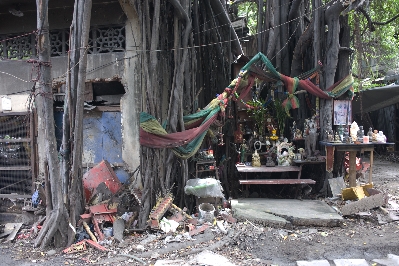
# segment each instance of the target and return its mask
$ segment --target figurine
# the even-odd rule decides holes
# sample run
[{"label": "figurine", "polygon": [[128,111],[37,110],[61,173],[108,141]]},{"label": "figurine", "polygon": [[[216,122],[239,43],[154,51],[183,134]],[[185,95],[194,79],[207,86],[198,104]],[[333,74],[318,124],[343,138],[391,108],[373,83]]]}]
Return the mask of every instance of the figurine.
[{"label": "figurine", "polygon": [[238,128],[234,133],[234,141],[235,143],[239,143],[239,144],[243,143],[243,132],[242,123],[241,125],[240,123]]},{"label": "figurine", "polygon": [[290,165],[289,155],[288,151],[283,151],[281,155],[279,155],[277,161],[278,159],[278,165],[283,166],[290,166],[291,164]]},{"label": "figurine", "polygon": [[329,142],[334,142],[334,135],[331,133],[330,132],[327,136],[328,143]]},{"label": "figurine", "polygon": [[306,128],[307,133],[305,136],[305,142],[306,152],[309,157],[313,155],[316,149],[316,144],[318,135],[316,126],[316,122],[314,119],[314,117],[313,117],[309,120],[307,120],[307,130]]},{"label": "figurine", "polygon": [[383,131],[379,131],[377,137],[377,142],[384,143],[386,143],[386,137],[383,133]]},{"label": "figurine", "polygon": [[367,135],[369,136],[369,140],[371,143],[373,136],[373,132],[371,127],[370,127],[368,132]]},{"label": "figurine", "polygon": [[343,138],[343,142],[349,144],[351,141],[351,137],[349,135],[349,131],[347,125],[344,129]]},{"label": "figurine", "polygon": [[331,142],[333,141],[333,134],[331,126],[329,121],[328,120],[324,134],[324,137],[326,141]]},{"label": "figurine", "polygon": [[353,142],[357,141],[357,135],[359,128],[356,122],[354,121],[351,125],[350,131],[350,135],[352,139]]},{"label": "figurine", "polygon": [[243,142],[240,147],[240,157],[241,155],[240,161],[241,163],[245,163],[246,154],[245,156],[245,154],[248,148],[248,145],[247,147],[246,142],[244,138]]},{"label": "figurine", "polygon": [[363,142],[363,138],[364,134],[363,126],[359,126],[359,131],[358,129],[357,135],[358,141]]},{"label": "figurine", "polygon": [[292,143],[282,142],[277,147],[277,161],[279,166],[289,166],[292,164],[292,160],[295,156],[294,151],[293,153],[294,146],[292,146]]},{"label": "figurine", "polygon": [[294,120],[292,127],[291,128],[291,138],[292,140],[296,139],[296,134],[297,130],[296,123]]},{"label": "figurine", "polygon": [[273,141],[277,141],[278,140],[278,136],[276,134],[276,129],[273,127],[271,131],[272,131],[272,136],[270,136],[270,140]]},{"label": "figurine", "polygon": [[377,141],[378,130],[374,130],[372,136],[372,141],[375,142]]},{"label": "figurine", "polygon": [[298,148],[298,152],[300,153],[301,157],[301,159],[304,159],[306,154],[305,153],[305,149],[303,148]]},{"label": "figurine", "polygon": [[259,167],[261,166],[260,157],[257,151],[257,149],[255,149],[255,151],[252,155],[252,166],[255,167]]},{"label": "figurine", "polygon": [[338,132],[335,133],[334,142],[338,143],[341,143],[341,140],[338,134]]},{"label": "figurine", "polygon": [[273,161],[272,157],[268,156],[267,159],[266,166],[269,167],[274,167],[275,165],[274,161]]},{"label": "figurine", "polygon": [[337,130],[338,132],[339,137],[341,142],[343,141],[343,137],[344,129],[342,125],[339,125]]},{"label": "figurine", "polygon": [[297,128],[294,136],[294,139],[302,139],[303,135],[302,137],[302,131],[301,130]]}]

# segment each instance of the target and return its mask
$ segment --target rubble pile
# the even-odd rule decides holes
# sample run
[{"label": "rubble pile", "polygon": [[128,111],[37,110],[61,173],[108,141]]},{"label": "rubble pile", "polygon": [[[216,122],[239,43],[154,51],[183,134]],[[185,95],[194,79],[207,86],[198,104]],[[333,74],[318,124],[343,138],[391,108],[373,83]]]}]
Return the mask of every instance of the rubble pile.
[{"label": "rubble pile", "polygon": [[[186,193],[194,195],[197,200],[196,212],[190,214],[187,209],[175,206],[173,194],[159,198],[149,215],[146,228],[137,228],[141,199],[141,191],[131,185],[120,183],[109,164],[104,161],[84,174],[84,194],[86,202],[86,208],[77,225],[75,242],[70,246],[61,250],[55,249],[44,251],[32,248],[32,244],[45,221],[44,216],[32,225],[28,226],[22,223],[10,223],[0,226],[1,247],[13,249],[14,258],[36,262],[54,260],[66,265],[84,265],[89,264],[108,265],[119,265],[123,264],[134,265],[167,265],[172,262],[178,265],[189,260],[192,265],[216,265],[205,261],[221,262],[218,265],[231,265],[231,261],[239,265],[270,265],[271,261],[260,259],[265,254],[264,249],[271,251],[298,243],[316,243],[323,246],[333,239],[355,239],[362,236],[365,229],[378,237],[386,236],[389,225],[394,227],[399,218],[399,197],[376,189],[370,184],[349,188],[340,187],[337,180],[335,186],[333,197],[322,199],[345,218],[341,228],[316,227],[304,226],[276,228],[249,221],[245,218],[238,221],[233,217],[231,202],[217,197],[221,192],[218,184],[206,181],[202,184],[197,181],[186,188]],[[205,196],[213,196],[208,198],[197,198],[199,194]],[[361,241],[362,246],[368,241]],[[393,232],[399,232],[395,227]]]}]

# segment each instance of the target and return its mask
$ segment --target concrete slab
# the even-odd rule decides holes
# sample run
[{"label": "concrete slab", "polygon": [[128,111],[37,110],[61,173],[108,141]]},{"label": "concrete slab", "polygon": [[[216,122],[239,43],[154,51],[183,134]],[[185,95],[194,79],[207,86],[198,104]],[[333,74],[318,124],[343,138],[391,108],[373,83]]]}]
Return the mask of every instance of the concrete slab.
[{"label": "concrete slab", "polygon": [[343,222],[343,218],[332,208],[326,203],[322,201],[314,200],[279,199],[261,198],[244,198],[242,199],[236,199],[231,201],[234,217],[239,220],[243,220],[247,219],[251,221],[259,222],[267,226],[281,226],[283,227],[292,225],[309,226],[338,226]]},{"label": "concrete slab", "polygon": [[326,260],[315,260],[311,261],[297,261],[297,266],[330,266],[331,264]]},{"label": "concrete slab", "polygon": [[388,254],[386,259],[375,259],[372,261],[379,264],[377,265],[391,266],[395,266],[399,265],[399,256],[392,254]]},{"label": "concrete slab", "polygon": [[366,260],[362,259],[337,259],[333,260],[336,266],[370,266]]},{"label": "concrete slab", "polygon": [[364,211],[367,211],[371,209],[385,205],[387,201],[387,197],[385,194],[381,193],[379,194],[374,195],[364,198],[363,198],[357,201],[349,203],[345,205],[341,208],[342,215],[344,215],[344,216],[353,214]]}]

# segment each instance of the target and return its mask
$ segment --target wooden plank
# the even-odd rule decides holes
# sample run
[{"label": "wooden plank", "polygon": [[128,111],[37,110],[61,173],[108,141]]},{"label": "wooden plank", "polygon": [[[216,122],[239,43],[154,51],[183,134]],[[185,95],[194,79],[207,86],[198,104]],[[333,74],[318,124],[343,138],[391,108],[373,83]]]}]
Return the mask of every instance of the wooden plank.
[{"label": "wooden plank", "polygon": [[11,112],[0,112],[0,116],[13,116],[26,115],[30,113],[28,112],[15,112],[9,111]]},{"label": "wooden plank", "polygon": [[93,95],[93,89],[92,82],[86,82],[85,85],[84,97],[84,101],[89,102],[93,101],[94,96]]},{"label": "wooden plank", "polygon": [[358,151],[362,149],[366,150],[364,151],[369,151],[374,148],[375,145],[393,145],[396,143],[389,143],[391,142],[383,143],[378,142],[364,143],[360,143],[356,144],[354,143],[350,144],[346,143],[334,143],[322,141],[319,142],[321,146],[334,146],[337,150],[344,151],[356,150]]},{"label": "wooden plank", "polygon": [[300,171],[300,167],[296,166],[280,166],[268,167],[264,166],[258,167],[247,166],[244,166],[240,167],[236,167],[238,172],[252,173],[267,172],[298,172]]},{"label": "wooden plank", "polygon": [[0,167],[0,170],[18,171],[19,170],[31,170],[31,167],[29,166],[11,166],[7,167]]},{"label": "wooden plank", "polygon": [[[100,163],[83,163],[82,166],[88,168],[92,168]],[[112,166],[113,167],[126,167],[126,164],[124,163],[114,163],[110,162],[110,163]]]},{"label": "wooden plank", "polygon": [[96,106],[96,109],[94,110],[105,112],[119,112],[121,111],[120,106]]},{"label": "wooden plank", "polygon": [[11,143],[26,142],[31,142],[31,138],[22,138],[20,139],[0,139],[0,143]]},{"label": "wooden plank", "polygon": [[362,152],[367,151],[372,151],[374,150],[374,146],[365,147],[365,146],[358,144],[360,145],[356,145],[356,144],[352,146],[335,146],[335,149],[338,151],[349,151],[347,152],[354,151],[358,151]]},{"label": "wooden plank", "polygon": [[243,185],[247,185],[254,184],[258,185],[281,184],[315,184],[316,182],[315,180],[309,179],[254,179],[250,180],[239,180],[240,184]]},{"label": "wooden plank", "polygon": [[321,164],[326,162],[325,159],[322,161],[318,161],[302,160],[293,160],[294,163],[299,164]]},{"label": "wooden plank", "polygon": [[0,198],[16,199],[23,198],[30,198],[33,196],[31,195],[26,195],[10,194],[0,194]]}]

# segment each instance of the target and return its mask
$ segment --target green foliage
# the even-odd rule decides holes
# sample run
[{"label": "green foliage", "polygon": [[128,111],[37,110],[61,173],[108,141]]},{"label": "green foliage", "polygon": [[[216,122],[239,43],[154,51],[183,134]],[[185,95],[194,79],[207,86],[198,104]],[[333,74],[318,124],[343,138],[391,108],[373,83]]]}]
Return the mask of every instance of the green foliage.
[{"label": "green foliage", "polygon": [[246,103],[254,108],[252,109],[247,110],[247,111],[249,114],[255,121],[259,128],[259,134],[262,135],[263,135],[264,127],[264,121],[268,112],[268,111],[267,107],[264,107],[265,103],[265,101],[261,99],[257,100],[253,100]]},{"label": "green foliage", "polygon": [[288,110],[285,108],[284,108],[280,99],[276,98],[274,101],[274,108],[278,124],[279,132],[280,135],[284,134],[285,125],[287,118],[291,117],[290,116]]},{"label": "green foliage", "polygon": [[[369,78],[372,80],[362,83],[362,88],[369,88],[377,86],[370,81],[372,81],[385,75],[387,70],[399,68],[399,56],[399,17],[387,24],[381,25],[374,24],[375,31],[370,31],[368,22],[365,16],[360,13],[355,13],[351,12],[349,18],[350,25],[353,31],[354,28],[354,16],[358,16],[360,20],[360,31],[362,46],[362,54],[359,53],[357,47],[354,47],[355,52],[354,57],[353,72],[357,73],[359,69],[356,58],[360,55],[362,64],[362,78]],[[385,23],[394,17],[399,13],[399,0],[388,0],[386,1],[370,1],[370,6],[364,6],[363,8],[369,15],[372,21]],[[354,85],[356,89],[358,86]]]},{"label": "green foliage", "polygon": [[249,29],[249,34],[254,36],[257,32],[257,23],[258,9],[257,2],[247,1],[249,2],[245,2],[238,4],[238,16],[241,17],[245,17],[247,20],[247,25]]}]

